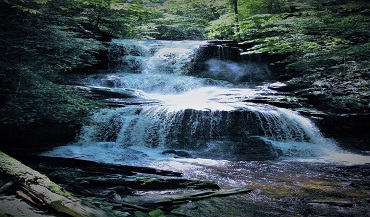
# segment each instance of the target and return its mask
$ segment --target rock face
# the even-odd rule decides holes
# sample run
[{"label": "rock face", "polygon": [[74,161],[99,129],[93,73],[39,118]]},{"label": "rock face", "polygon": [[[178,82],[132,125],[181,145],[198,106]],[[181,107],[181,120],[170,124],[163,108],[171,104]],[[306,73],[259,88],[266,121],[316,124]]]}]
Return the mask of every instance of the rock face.
[{"label": "rock face", "polygon": [[221,141],[215,142],[216,145],[208,150],[208,152],[202,152],[201,157],[216,159],[226,159],[236,161],[254,161],[275,160],[279,158],[282,154],[281,150],[274,148],[270,142],[264,141],[260,138],[256,137],[252,137],[239,141]]},{"label": "rock face", "polygon": [[205,45],[200,48],[198,53],[200,53],[198,61],[203,61],[208,59],[212,59],[231,60],[238,62],[245,60],[243,56],[240,55],[243,50],[244,49],[250,47],[248,46],[242,45],[232,41],[211,41],[209,44]]},{"label": "rock face", "polygon": [[[334,105],[330,108],[326,107],[327,101],[327,96],[325,96],[324,92],[314,91],[313,88],[308,88],[304,86],[285,84],[287,83],[277,82],[269,86],[269,88],[277,91],[285,97],[277,95],[277,96],[253,99],[249,101],[271,104],[281,107],[292,108],[306,116],[312,117],[316,124],[324,135],[335,139],[342,143],[349,143],[354,145],[352,146],[361,146],[366,150],[370,150],[370,146],[368,142],[370,139],[369,133],[370,125],[370,113],[365,111],[361,112],[360,106],[357,108],[342,108],[340,104]],[[355,144],[357,140],[360,144]],[[348,111],[344,112],[346,109],[350,109]],[[333,109],[336,105],[338,108]]]},{"label": "rock face", "polygon": [[207,150],[203,150],[202,152],[194,153],[193,155],[186,151],[170,149],[162,152],[165,155],[169,154],[173,154],[175,158],[178,157],[192,158],[195,157],[202,157],[216,159],[225,159],[239,161],[256,161],[271,160],[275,160],[281,156],[281,150],[274,148],[271,143],[264,141],[257,137],[250,137],[252,138],[243,139],[243,141],[232,141],[228,140],[218,141],[213,141],[213,147],[211,147]]},{"label": "rock face", "polygon": [[342,115],[334,114],[330,114],[325,117],[321,119],[316,120],[316,123],[320,129],[323,134],[328,137],[333,138],[342,146],[344,146],[346,149],[362,151],[370,151],[370,136],[369,132],[370,126],[370,114],[340,114]]},{"label": "rock face", "polygon": [[205,77],[220,80],[225,80],[234,83],[254,81],[265,81],[271,79],[269,65],[265,58],[258,54],[248,55],[241,55],[245,50],[251,46],[250,44],[241,44],[231,41],[211,41],[207,44],[203,45],[198,49],[194,59],[192,69],[190,74],[196,76]]},{"label": "rock face", "polygon": [[174,157],[181,157],[190,158],[192,157],[191,154],[185,151],[178,150],[168,149],[170,150],[166,150],[161,153],[165,155],[168,154],[172,154],[176,156]]}]

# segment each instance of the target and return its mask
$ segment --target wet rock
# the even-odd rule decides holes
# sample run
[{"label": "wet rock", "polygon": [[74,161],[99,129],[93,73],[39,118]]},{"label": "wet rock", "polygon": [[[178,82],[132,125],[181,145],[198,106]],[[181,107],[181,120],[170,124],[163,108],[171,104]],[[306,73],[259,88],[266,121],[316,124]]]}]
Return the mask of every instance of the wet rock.
[{"label": "wet rock", "polygon": [[313,200],[309,203],[324,204],[335,206],[346,207],[353,207],[354,205],[355,204],[349,201],[335,200]]},{"label": "wet rock", "polygon": [[240,61],[242,57],[240,54],[242,50],[238,47],[236,47],[237,43],[222,43],[224,44],[218,43],[211,43],[200,47],[199,51],[202,55],[197,58],[202,58],[202,60],[212,59],[215,58],[223,60],[229,60]]},{"label": "wet rock", "polygon": [[[370,129],[370,114],[362,114],[354,113],[352,114],[329,114],[323,119],[320,122],[316,123],[323,133],[329,136],[336,138],[350,137],[354,138],[358,137],[359,138],[365,138],[365,137],[369,138],[368,129]],[[366,143],[362,145],[366,145]]]},{"label": "wet rock", "polygon": [[269,96],[256,96],[256,97],[244,100],[244,102],[247,102],[260,103],[273,105],[278,107],[287,108],[293,108],[302,107],[301,102],[306,101],[306,99],[304,98],[299,98],[291,96],[277,96],[271,95]]},{"label": "wet rock", "polygon": [[191,201],[188,201],[187,205],[186,203],[187,209],[192,210],[198,209],[198,205],[197,205]]},{"label": "wet rock", "polygon": [[137,97],[137,93],[135,91],[128,89],[122,89],[116,90],[111,88],[105,87],[93,87],[79,86],[75,86],[74,88],[81,93],[87,97],[99,100],[99,99],[116,98],[133,98]]},{"label": "wet rock", "polygon": [[122,83],[120,77],[116,76],[108,76],[108,77],[101,79],[101,82],[102,86],[110,87],[110,88],[122,86]]},{"label": "wet rock", "polygon": [[178,157],[192,158],[192,155],[189,153],[185,151],[178,151],[171,149],[170,150],[166,150],[161,153],[162,154],[173,154],[177,156]]},{"label": "wet rock", "polygon": [[294,109],[294,110],[299,112],[300,114],[311,117],[316,118],[323,118],[328,116],[328,114],[322,111],[316,110],[317,109],[303,108],[296,108],[298,109]]},{"label": "wet rock", "polygon": [[[77,86],[72,87],[77,91],[77,93],[87,98],[91,99],[96,100],[108,106],[113,107],[122,107],[126,105],[137,105],[153,103],[158,103],[158,100],[151,100],[145,99],[143,92],[137,90],[125,88],[103,87],[78,86]],[[105,86],[114,86],[113,81],[103,81],[106,82]]]},{"label": "wet rock", "polygon": [[360,188],[368,190],[370,190],[370,181],[360,180],[356,180],[352,182],[348,185],[351,187]]},{"label": "wet rock", "polygon": [[283,92],[291,92],[297,90],[292,86],[287,84],[287,83],[280,82],[276,82],[271,84],[267,87],[270,89]]},{"label": "wet rock", "polygon": [[39,207],[33,206],[23,200],[22,200],[15,196],[11,195],[12,196],[1,195],[0,198],[0,215],[1,217],[12,216],[20,216],[41,217],[48,217],[59,216],[61,215],[51,210],[47,210],[47,211],[43,210]]},{"label": "wet rock", "polygon": [[273,147],[271,143],[262,139],[258,137],[248,137],[250,138],[245,138],[241,141],[212,141],[212,147],[198,154],[201,157],[216,159],[223,159],[241,161],[256,161],[273,160],[277,159],[282,155],[282,151]]}]

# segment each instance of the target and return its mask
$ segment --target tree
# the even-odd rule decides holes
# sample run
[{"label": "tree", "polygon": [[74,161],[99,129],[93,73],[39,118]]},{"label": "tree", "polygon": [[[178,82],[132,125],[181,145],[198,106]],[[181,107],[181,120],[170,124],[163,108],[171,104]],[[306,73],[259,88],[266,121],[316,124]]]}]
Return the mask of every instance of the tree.
[{"label": "tree", "polygon": [[209,22],[213,20],[218,19],[224,12],[226,10],[227,0],[217,1],[218,0],[206,1],[192,0],[188,1],[178,0],[169,0],[161,3],[159,7],[163,14],[160,19],[153,20],[153,22],[156,27],[158,31],[157,38],[164,39],[171,39],[175,40],[182,39],[204,39],[206,34],[206,28]]},{"label": "tree", "polygon": [[140,1],[109,0],[74,0],[74,7],[79,9],[82,16],[78,18],[92,25],[93,25],[101,30],[110,34],[115,37],[124,38],[140,37],[141,31],[143,29],[137,28],[150,19],[157,16],[157,12],[145,8]]},{"label": "tree", "polygon": [[[243,24],[244,20],[252,16],[259,14],[271,14],[280,12],[285,8],[285,4],[283,0],[228,0],[228,4],[231,6],[229,11],[225,13],[216,21],[212,21],[209,28],[208,38],[225,38],[239,40],[243,38],[241,29]],[[234,30],[230,29],[234,25]],[[233,19],[230,18],[233,17]]]},{"label": "tree", "polygon": [[237,40],[240,41],[240,31],[239,20],[238,5],[238,0],[231,0],[231,2],[233,6],[234,13],[235,19],[235,24],[234,24],[236,28],[236,30]]}]

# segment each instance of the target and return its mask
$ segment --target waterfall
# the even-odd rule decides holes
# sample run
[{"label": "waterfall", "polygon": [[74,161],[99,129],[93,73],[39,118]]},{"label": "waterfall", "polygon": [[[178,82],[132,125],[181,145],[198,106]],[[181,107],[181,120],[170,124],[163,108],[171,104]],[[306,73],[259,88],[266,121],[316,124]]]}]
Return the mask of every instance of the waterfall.
[{"label": "waterfall", "polygon": [[138,106],[134,106],[114,109],[105,109],[93,115],[92,119],[97,123],[90,126],[85,126],[82,130],[80,138],[80,142],[84,144],[94,141],[114,141],[126,146],[138,145],[150,147],[183,148],[181,149],[195,149],[199,147],[201,142],[219,139],[227,139],[243,141],[249,137],[264,137],[275,141],[292,142],[306,142],[319,143],[323,141],[318,129],[308,120],[289,110],[265,105],[246,105],[242,107],[234,107],[231,103],[227,108],[224,104],[223,110],[219,110],[217,104],[213,107],[199,109],[199,107],[193,108],[189,106],[165,105]]},{"label": "waterfall", "polygon": [[225,57],[224,50],[224,46],[220,45],[217,45],[218,49],[217,48],[218,52],[218,58],[219,60],[223,60]]},{"label": "waterfall", "polygon": [[[159,153],[168,150],[182,150],[197,158],[206,158],[226,160],[266,160],[289,159],[317,159],[336,153],[345,153],[332,141],[323,137],[315,125],[308,119],[291,110],[268,105],[243,102],[244,99],[273,93],[267,91],[263,83],[257,86],[235,79],[218,79],[211,75],[218,74],[221,66],[223,75],[233,78],[253,74],[262,79],[267,77],[265,66],[255,63],[220,62],[210,58],[202,57],[206,66],[206,72],[195,72],[195,64],[199,64],[199,48],[208,44],[204,41],[162,41],[114,40],[110,51],[111,67],[106,73],[86,77],[82,82],[86,86],[111,88],[112,91],[132,91],[134,96],[129,99],[117,99],[125,102],[132,100],[125,107],[105,108],[92,115],[90,124],[82,128],[76,143],[47,153],[49,155],[68,155],[72,157],[78,157],[120,161],[138,160],[147,158],[160,159],[164,156]],[[148,103],[142,99],[155,101],[157,103]],[[136,104],[131,102],[137,100]]]},{"label": "waterfall", "polygon": [[[96,123],[90,126],[83,127],[78,141],[84,146],[96,142],[113,142],[125,148],[134,147],[157,148],[161,150],[174,149],[193,151],[206,155],[209,148],[213,146],[213,151],[220,151],[226,147],[214,147],[236,143],[242,143],[246,146],[257,144],[263,146],[268,146],[271,150],[271,155],[277,158],[279,153],[288,155],[292,157],[316,157],[321,155],[320,150],[324,148],[331,151],[335,148],[334,144],[321,136],[317,128],[307,119],[290,110],[263,105],[244,105],[244,106],[229,104],[229,107],[219,111],[218,107],[203,109],[163,104],[154,106],[135,106],[113,109],[105,109],[92,116]],[[267,147],[256,147],[262,150]],[[248,151],[244,154],[248,155]]]}]

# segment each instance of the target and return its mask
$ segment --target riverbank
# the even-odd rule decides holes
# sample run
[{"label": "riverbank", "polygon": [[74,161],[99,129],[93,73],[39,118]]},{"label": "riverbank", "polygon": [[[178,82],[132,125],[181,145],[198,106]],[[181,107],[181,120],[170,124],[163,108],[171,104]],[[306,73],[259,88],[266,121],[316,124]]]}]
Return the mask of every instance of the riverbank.
[{"label": "riverbank", "polygon": [[[166,170],[162,170],[157,167],[152,168],[109,164],[73,159],[57,158],[51,158],[39,156],[30,156],[15,154],[14,156],[31,167],[41,172],[77,197],[116,216],[152,216],[154,211],[166,216],[213,216],[217,215],[228,216],[263,216],[268,214],[273,216],[292,215],[327,215],[366,216],[370,209],[369,192],[370,182],[366,179],[370,172],[369,165],[340,165],[297,162],[255,161],[245,162],[224,162],[219,164],[207,165],[197,164],[198,170],[190,162],[188,169],[178,167],[172,167],[172,171],[168,170],[170,165],[163,162]],[[36,203],[28,204],[14,197],[16,190],[23,199],[25,195],[20,194],[18,184],[13,182],[10,186],[1,190],[0,205],[1,213],[9,215],[18,216],[26,214],[37,216],[66,216]],[[1,187],[6,185],[10,181],[1,179]],[[213,180],[206,181],[211,175]],[[178,162],[186,162],[179,159]]]}]

